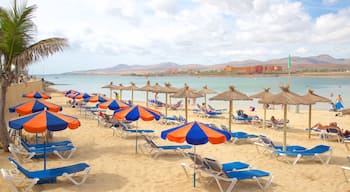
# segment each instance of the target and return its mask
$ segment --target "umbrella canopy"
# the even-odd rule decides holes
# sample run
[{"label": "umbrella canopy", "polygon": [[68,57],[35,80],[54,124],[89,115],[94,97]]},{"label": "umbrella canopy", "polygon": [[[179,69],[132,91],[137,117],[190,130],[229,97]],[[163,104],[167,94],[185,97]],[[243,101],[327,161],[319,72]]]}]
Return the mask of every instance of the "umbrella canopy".
[{"label": "umbrella canopy", "polygon": [[300,96],[298,94],[294,93],[289,90],[289,86],[284,86],[286,87],[281,86],[280,89],[281,87],[282,92],[279,93],[274,95],[263,97],[259,102],[259,103],[268,104],[282,104],[284,109],[284,128],[283,145],[283,149],[285,152],[286,148],[286,138],[287,134],[286,132],[287,112],[287,105],[294,105],[305,104],[309,104],[309,101],[308,101],[304,99]]},{"label": "umbrella canopy", "polygon": [[76,93],[77,91],[70,89],[72,90],[64,91],[63,90],[63,94],[67,95],[72,93]]},{"label": "umbrella canopy", "polygon": [[187,106],[188,104],[187,99],[190,98],[196,98],[203,97],[203,95],[199,93],[198,93],[193,89],[189,88],[189,87],[186,83],[183,88],[179,89],[178,92],[174,93],[174,95],[172,95],[172,97],[177,98],[185,98],[185,109],[186,123],[188,120],[188,115]]},{"label": "umbrella canopy", "polygon": [[[52,131],[60,131],[66,129],[67,127],[71,129],[75,129],[79,127],[80,126],[80,122],[77,118],[70,116],[57,113],[55,113],[48,111],[40,111],[42,112],[38,112],[17,118],[9,121],[9,127],[18,130],[23,129],[30,133],[41,133],[47,131],[45,130]],[[44,152],[44,169],[46,169],[46,155]]]},{"label": "umbrella canopy", "polygon": [[146,85],[138,89],[140,91],[146,91],[146,105],[148,108],[148,95],[149,91],[152,91],[153,90],[153,86],[151,86],[149,79],[146,83]]},{"label": "umbrella canopy", "polygon": [[31,91],[33,92],[26,93],[21,96],[27,98],[43,99],[51,99],[51,96],[50,96],[45,93],[36,91]]},{"label": "umbrella canopy", "polygon": [[[119,120],[124,120],[136,121],[140,119],[145,120],[143,121],[159,120],[160,118],[160,112],[149,108],[138,105],[135,105],[129,108],[123,109],[120,111],[116,112],[113,116],[113,118],[115,118]],[[135,141],[136,143],[135,148],[136,154],[137,152],[137,142],[138,138],[137,135],[137,131],[135,132],[136,136]],[[136,128],[137,130],[137,125]]]},{"label": "umbrella canopy", "polygon": [[135,84],[134,82],[130,82],[131,85],[124,88],[126,90],[131,90],[131,100],[133,104],[134,96],[134,90],[138,90],[139,89]]},{"label": "umbrella canopy", "polygon": [[[165,85],[165,87],[168,91],[166,92],[171,93],[176,93],[178,90],[178,88],[172,86],[171,83],[167,82],[163,84]],[[169,99],[169,104],[171,104],[171,98],[169,95],[170,101]]]},{"label": "umbrella canopy", "polygon": [[97,95],[93,96],[92,96],[84,99],[85,102],[94,102],[92,103],[97,102],[107,102],[108,100],[112,100],[111,99],[105,96]]},{"label": "umbrella canopy", "polygon": [[232,111],[233,100],[252,100],[252,99],[243,93],[242,93],[235,89],[235,88],[232,84],[230,87],[229,85],[229,90],[218,94],[215,96],[209,99],[210,100],[214,100],[229,101],[229,130],[231,133]]},{"label": "umbrella canopy", "polygon": [[[256,94],[249,96],[252,98],[257,98],[261,99],[265,97],[271,96],[274,94],[270,93],[270,88],[264,88],[264,90],[263,91]],[[263,128],[266,128],[266,110],[267,106],[268,105],[264,104],[263,109],[264,109],[264,113]]]},{"label": "umbrella canopy", "polygon": [[53,112],[57,112],[62,111],[62,107],[58,105],[44,101],[40,100],[32,100],[30,101],[21,103],[17,105],[13,106],[9,108],[9,112],[15,112],[21,115],[25,115],[36,112],[45,110],[45,109],[50,111]]},{"label": "umbrella canopy", "polygon": [[101,87],[102,88],[106,88],[110,89],[110,98],[112,98],[112,90],[116,89],[118,87],[115,85],[113,85],[113,81],[110,82],[110,83]]},{"label": "umbrella canopy", "polygon": [[121,108],[126,108],[130,107],[126,104],[118,100],[109,100],[109,101],[102,103],[98,104],[97,106],[102,109],[107,109],[107,108],[111,110],[117,110]]},{"label": "umbrella canopy", "polygon": [[209,94],[213,94],[218,93],[216,91],[209,89],[208,88],[206,84],[200,91],[197,92],[201,94],[204,96],[204,100],[205,106],[207,102],[206,101],[206,95]]},{"label": "umbrella canopy", "polygon": [[[230,140],[231,136],[231,134],[225,131],[215,128],[209,126],[203,123],[202,123],[196,121],[192,122],[186,123],[177,127],[162,131],[161,134],[161,138],[163,139],[167,139],[174,142],[181,143],[185,142],[185,141],[189,144],[196,145],[200,145],[205,144],[209,142],[213,144],[217,144],[224,143]],[[194,188],[196,185],[196,176],[195,172],[196,166],[194,166],[194,174],[193,172],[194,178]],[[194,148],[194,154],[195,152],[195,146]]]},{"label": "umbrella canopy", "polygon": [[91,97],[91,95],[87,93],[80,93],[71,95],[72,97],[70,98],[77,99],[86,99],[90,97]]},{"label": "umbrella canopy", "polygon": [[312,104],[313,104],[317,102],[331,102],[331,100],[325,97],[320,96],[314,93],[314,91],[309,89],[307,93],[301,97],[305,99],[303,100],[306,100],[310,102],[309,105],[309,120],[308,125],[309,129],[308,134],[309,140],[311,137],[311,112]]}]

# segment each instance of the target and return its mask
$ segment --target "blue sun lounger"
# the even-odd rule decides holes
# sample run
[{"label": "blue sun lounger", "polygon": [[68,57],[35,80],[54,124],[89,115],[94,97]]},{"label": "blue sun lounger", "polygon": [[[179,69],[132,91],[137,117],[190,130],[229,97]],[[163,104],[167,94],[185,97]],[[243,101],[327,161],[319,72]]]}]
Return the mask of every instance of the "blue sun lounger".
[{"label": "blue sun lounger", "polygon": [[233,141],[231,142],[235,143],[240,140],[245,140],[251,143],[253,143],[253,141],[249,140],[253,138],[257,138],[260,136],[253,134],[249,134],[245,132],[231,132],[231,134]]},{"label": "blue sun lounger", "polygon": [[[292,164],[294,165],[303,157],[312,157],[317,158],[324,164],[328,164],[332,156],[332,149],[330,146],[322,145],[318,145],[310,149],[301,150],[293,151],[288,151],[274,150],[276,151],[272,152],[278,156],[282,156],[285,157],[288,163],[290,163],[290,161],[288,161],[287,157],[295,157],[295,159]],[[320,155],[326,153],[326,152],[330,152],[329,153],[328,157],[324,160],[322,159]]]},{"label": "blue sun lounger", "polygon": [[[259,152],[259,148],[257,147],[262,147],[264,149],[263,152],[264,153],[266,151],[274,152],[275,151],[281,151],[283,150],[283,146],[277,145],[274,144],[272,140],[271,140],[266,136],[260,135],[259,137],[259,141],[253,143],[256,144],[257,149]],[[291,146],[286,146],[286,151],[295,151],[306,150],[306,148],[302,146],[296,145],[289,145]]]},{"label": "blue sun lounger", "polygon": [[192,146],[190,145],[165,145],[161,146],[156,144],[151,138],[146,135],[143,135],[145,139],[146,142],[141,149],[142,149],[142,152],[146,152],[146,151],[151,154],[152,154],[152,151],[155,150],[158,152],[153,155],[153,158],[157,158],[160,154],[161,152],[166,151],[173,151],[178,152],[184,156],[185,158],[186,156],[183,150],[192,149]]},{"label": "blue sun lounger", "polygon": [[[36,179],[38,184],[52,183],[56,183],[56,178],[60,176],[66,177],[69,180],[76,185],[78,185],[83,184],[86,180],[91,169],[91,168],[88,164],[84,163],[80,163],[68,166],[61,167],[48,169],[44,170],[32,171],[27,170],[23,167],[17,162],[10,157],[8,157],[9,162],[14,165],[18,171],[19,171],[29,179]],[[72,175],[77,173],[79,172],[84,172],[84,173],[81,180],[79,181],[72,177]]]},{"label": "blue sun lounger", "polygon": [[21,144],[23,146],[26,148],[34,148],[32,149],[39,148],[50,147],[67,146],[73,146],[72,142],[69,140],[59,141],[55,142],[39,143],[34,144],[28,143],[22,138],[20,138]]},{"label": "blue sun lounger", "polygon": [[[227,187],[226,192],[231,192],[238,181],[246,180],[248,179],[252,179],[256,181],[261,189],[263,190],[269,186],[270,186],[273,176],[268,172],[257,169],[245,169],[249,167],[244,167],[244,165],[249,165],[244,163],[238,162],[236,162],[237,166],[242,168],[238,169],[232,170],[231,171],[220,169],[220,165],[217,162],[204,159],[208,166],[207,173],[211,175],[215,180],[221,192],[224,192],[223,186],[221,185],[220,181],[225,181],[230,182],[229,186]],[[264,185],[260,180],[260,178],[266,178],[267,176],[267,183],[266,181]]]},{"label": "blue sun lounger", "polygon": [[43,158],[44,153],[52,153],[56,155],[63,160],[68,160],[74,153],[76,149],[74,146],[66,145],[68,146],[59,146],[51,147],[35,148],[31,147],[27,148],[27,147],[22,145],[24,149],[24,150],[12,143],[10,143],[9,147],[9,151],[19,160],[21,159],[19,155],[23,156],[23,162],[27,162],[31,160],[33,158]]}]

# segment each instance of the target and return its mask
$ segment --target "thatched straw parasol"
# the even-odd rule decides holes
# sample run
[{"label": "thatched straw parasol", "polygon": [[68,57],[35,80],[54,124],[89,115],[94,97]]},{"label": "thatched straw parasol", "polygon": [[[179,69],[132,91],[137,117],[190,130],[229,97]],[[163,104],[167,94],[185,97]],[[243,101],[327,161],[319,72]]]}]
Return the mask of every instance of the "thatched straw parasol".
[{"label": "thatched straw parasol", "polygon": [[230,87],[229,85],[229,90],[224,92],[220,93],[217,95],[211,98],[208,99],[210,100],[214,100],[229,101],[229,130],[231,133],[231,128],[232,116],[233,100],[252,100],[251,98],[244,94],[236,90],[234,86],[232,84]]},{"label": "thatched straw parasol", "polygon": [[146,85],[138,89],[140,91],[146,91],[146,105],[148,108],[148,95],[149,91],[152,91],[153,90],[153,86],[151,86],[149,79],[146,83]]},{"label": "thatched straw parasol", "polygon": [[287,150],[286,149],[286,137],[287,133],[286,132],[287,112],[287,105],[291,105],[308,104],[309,102],[304,100],[302,97],[295,93],[291,92],[290,93],[289,86],[284,87],[282,86],[280,87],[282,91],[282,92],[279,93],[274,95],[265,97],[260,100],[259,103],[268,104],[282,104],[284,109],[284,126],[283,145],[283,151]]},{"label": "thatched straw parasol", "polygon": [[[170,86],[172,85],[168,82],[169,83],[164,83],[165,87],[164,88],[165,98],[166,104],[165,111],[165,115],[167,118],[168,101],[168,97],[169,93],[175,93],[179,90],[177,88]],[[171,105],[171,100],[169,100],[170,102]]]},{"label": "thatched straw parasol", "polygon": [[310,140],[311,137],[311,112],[312,104],[316,103],[317,102],[331,102],[331,100],[327,98],[317,95],[313,92],[314,91],[309,89],[307,93],[308,94],[303,95],[302,98],[303,98],[307,101],[309,101],[309,116],[308,129],[309,127],[308,132],[308,136]]},{"label": "thatched straw parasol", "polygon": [[131,85],[123,88],[125,89],[123,90],[131,90],[131,100],[133,104],[134,96],[134,90],[138,90],[138,88],[135,84],[134,82],[130,82]]},{"label": "thatched straw parasol", "polygon": [[[252,98],[257,98],[262,99],[264,97],[268,96],[272,96],[273,94],[269,92],[270,90],[270,88],[264,88],[264,90],[263,91],[256,94],[249,96]],[[264,112],[263,127],[264,128],[266,128],[266,113],[267,105],[265,104],[263,104]]]},{"label": "thatched straw parasol", "polygon": [[186,123],[188,120],[188,110],[187,112],[188,105],[187,107],[188,103],[187,102],[188,98],[195,98],[204,97],[199,93],[198,93],[193,89],[189,88],[189,87],[186,83],[183,88],[179,89],[172,97],[177,98],[185,98],[185,109]]},{"label": "thatched straw parasol", "polygon": [[118,87],[115,85],[113,85],[113,81],[111,81],[110,84],[108,84],[104,86],[101,87],[104,88],[109,88],[110,90],[110,98],[112,98],[112,90],[116,89]]},{"label": "thatched straw parasol", "polygon": [[216,91],[209,89],[208,88],[206,84],[200,91],[197,92],[201,94],[204,96],[204,102],[206,106],[207,102],[206,95],[209,94],[213,94],[218,93]]}]

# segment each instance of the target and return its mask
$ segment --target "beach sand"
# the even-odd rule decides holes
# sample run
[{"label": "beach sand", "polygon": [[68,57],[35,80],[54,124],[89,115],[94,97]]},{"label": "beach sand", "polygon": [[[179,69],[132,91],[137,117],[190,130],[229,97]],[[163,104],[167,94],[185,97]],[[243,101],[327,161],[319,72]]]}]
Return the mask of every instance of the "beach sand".
[{"label": "beach sand", "polygon": [[[54,140],[71,139],[77,149],[71,159],[64,161],[49,155],[47,163],[48,168],[63,166],[86,161],[92,168],[90,176],[82,186],[76,186],[61,177],[56,184],[35,185],[34,191],[58,192],[79,191],[93,192],[98,191],[181,191],[219,191],[216,183],[212,182],[207,186],[209,178],[205,175],[200,178],[195,189],[193,187],[193,178],[187,177],[180,164],[184,162],[191,163],[189,159],[183,158],[174,152],[163,153],[156,159],[140,152],[135,155],[135,135],[124,138],[113,136],[112,128],[107,128],[102,125],[98,126],[97,120],[90,117],[86,118],[84,113],[80,114],[79,110],[65,105],[67,100],[62,94],[54,93],[51,101],[64,106],[63,114],[72,114],[81,120],[81,127],[75,130],[66,130],[54,133]],[[289,125],[287,139],[287,145],[301,145],[307,147],[323,144],[333,146],[333,157],[328,165],[324,165],[315,160],[303,159],[296,165],[291,165],[282,159],[277,159],[269,154],[263,154],[258,152],[255,145],[242,142],[238,144],[227,143],[215,145],[207,144],[196,147],[196,152],[202,156],[216,159],[222,162],[237,161],[247,162],[255,168],[270,172],[273,176],[272,185],[265,191],[286,192],[293,192],[297,191],[310,192],[350,191],[350,183],[345,183],[344,177],[340,167],[344,165],[350,166],[350,162],[345,157],[350,154],[343,143],[338,143],[335,139],[323,141],[319,136],[314,136],[310,139],[307,138],[307,133],[304,129],[308,124],[308,111],[302,111],[296,113],[292,110],[288,110]],[[238,124],[234,123],[231,131],[242,131],[269,136],[277,145],[282,143],[283,133],[282,129],[262,128],[252,125]],[[341,128],[350,129],[350,116],[336,117],[334,112],[313,110],[312,125],[318,122],[325,124],[335,121]],[[161,131],[175,126],[173,125],[164,125],[156,121],[147,122],[139,121],[138,126],[143,129],[156,129],[156,136],[154,140],[161,145],[175,145],[178,144],[163,140],[158,137]],[[261,191],[254,180],[241,181],[235,186],[234,191],[250,192]],[[228,125],[228,118],[213,118],[209,119],[195,116],[192,112],[189,112],[189,121],[197,120],[202,122]],[[43,169],[43,160],[36,160],[22,165],[26,168],[32,170]],[[6,159],[11,153],[0,152],[0,168],[13,168]],[[267,117],[273,115],[278,118],[283,118],[281,107],[276,105],[276,109],[267,111]],[[1,176],[0,180],[1,192],[9,191],[8,186]],[[185,114],[183,110],[169,111],[169,115],[178,114]],[[263,116],[263,110],[258,107],[256,112],[250,114]],[[34,139],[33,135],[26,133],[26,137]],[[141,144],[145,142],[142,137],[138,137]],[[163,112],[163,108],[158,109]]]}]

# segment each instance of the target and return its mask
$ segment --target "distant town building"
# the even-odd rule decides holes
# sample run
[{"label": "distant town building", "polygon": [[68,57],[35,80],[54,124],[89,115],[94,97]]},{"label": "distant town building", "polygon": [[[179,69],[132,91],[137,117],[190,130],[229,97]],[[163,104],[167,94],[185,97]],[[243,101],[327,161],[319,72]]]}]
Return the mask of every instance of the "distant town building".
[{"label": "distant town building", "polygon": [[283,66],[271,65],[262,65],[248,66],[244,66],[236,67],[229,65],[228,65],[224,67],[224,72],[231,72],[239,74],[257,74],[268,73],[272,73],[281,72],[283,68],[281,67]]}]

